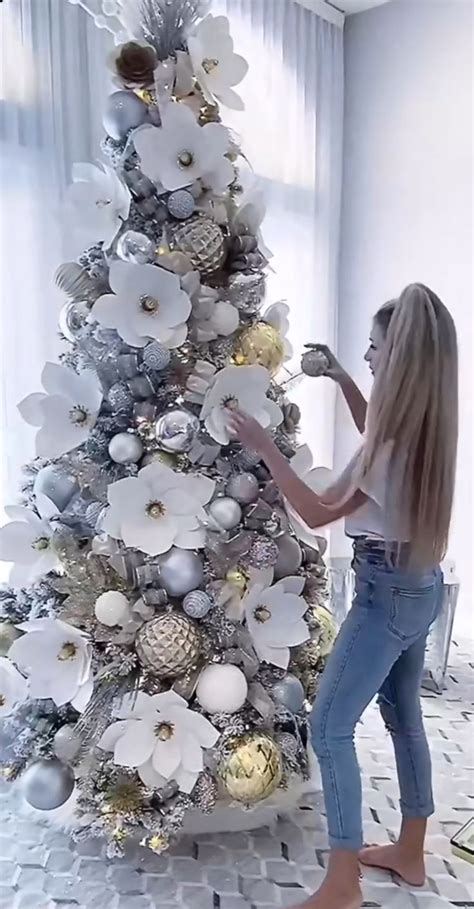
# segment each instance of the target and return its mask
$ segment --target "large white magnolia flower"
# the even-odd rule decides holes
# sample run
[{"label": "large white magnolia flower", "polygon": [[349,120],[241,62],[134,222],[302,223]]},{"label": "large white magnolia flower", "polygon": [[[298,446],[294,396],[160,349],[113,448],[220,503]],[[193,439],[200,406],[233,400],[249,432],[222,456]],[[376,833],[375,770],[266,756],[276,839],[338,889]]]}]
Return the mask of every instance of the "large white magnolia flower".
[{"label": "large white magnolia flower", "polygon": [[90,370],[84,370],[79,376],[72,370],[58,364],[47,362],[43,370],[41,380],[46,393],[35,393],[28,396],[17,406],[24,420],[39,429],[36,435],[36,456],[46,458],[54,458],[80,446],[85,442],[97,419],[103,396],[96,373]]},{"label": "large white magnolia flower", "polygon": [[264,312],[262,316],[262,320],[273,326],[278,332],[283,343],[284,353],[284,359],[289,360],[293,355],[293,348],[287,336],[289,331],[290,326],[288,317],[290,310],[289,306],[285,303],[281,301],[268,307]]},{"label": "large white magnolia flower", "polygon": [[282,420],[282,413],[280,407],[266,396],[270,383],[270,375],[263,366],[229,366],[217,372],[205,396],[201,416],[210,435],[220,444],[228,444],[230,440],[228,426],[229,410],[239,408],[255,418],[265,428],[278,426]]},{"label": "large white magnolia flower", "polygon": [[254,584],[245,598],[243,604],[247,626],[257,654],[261,660],[286,670],[290,659],[290,647],[298,645],[309,639],[309,628],[302,618],[309,607],[301,595],[305,584],[305,579],[300,577],[288,577],[267,588],[263,583]]},{"label": "large white magnolia flower", "polygon": [[179,277],[173,273],[162,268],[148,264],[140,265],[115,260],[110,267],[109,280],[113,293],[101,296],[94,305],[92,313],[99,323],[109,328],[114,328],[125,342],[134,347],[144,347],[150,339],[158,340],[170,348],[175,348],[183,344],[187,335],[186,321],[191,311],[191,303],[187,294],[181,289]]},{"label": "large white magnolia flower", "polygon": [[102,529],[113,538],[122,540],[127,546],[135,547],[152,556],[167,552],[172,545],[185,549],[203,548],[205,541],[205,529],[206,515],[203,507],[212,497],[216,483],[205,476],[178,473],[156,460],[140,470],[137,476],[123,479],[108,486],[108,500],[110,506],[102,522]]},{"label": "large white magnolia flower", "polygon": [[118,765],[137,769],[142,781],[151,788],[160,788],[168,780],[175,780],[181,791],[190,794],[203,767],[203,750],[214,747],[219,737],[219,733],[204,716],[188,708],[186,701],[172,690],[152,696],[139,692],[136,699],[126,697],[114,715],[123,718],[107,728],[98,745],[106,751],[114,751],[114,762]]},{"label": "large white magnolia flower", "polygon": [[0,529],[0,560],[13,563],[9,580],[12,587],[17,588],[30,585],[37,579],[59,567],[59,560],[52,547],[53,530],[49,519],[59,513],[56,507],[45,495],[37,494],[36,499],[37,514],[29,508],[21,506],[11,506],[4,509],[11,521]]},{"label": "large white magnolia flower", "polygon": [[67,219],[84,249],[102,241],[106,248],[110,246],[123,222],[127,220],[130,208],[131,196],[127,187],[112,168],[104,164],[99,167],[86,163],[75,163],[72,172],[73,183],[67,188],[65,202]]},{"label": "large white magnolia flower", "polygon": [[84,710],[92,694],[93,682],[91,670],[92,648],[88,640],[81,631],[58,619],[45,618],[25,622],[17,626],[26,633],[13,642],[8,654],[9,658],[29,680],[29,696],[34,699],[51,699],[59,706],[69,703],[80,712]]},{"label": "large white magnolia flower", "polygon": [[190,296],[192,305],[191,324],[191,331],[198,343],[204,343],[215,339],[220,336],[229,336],[239,327],[239,313],[236,307],[226,301],[219,300],[219,295],[216,289],[201,284],[198,272],[192,271],[181,278],[181,284]]},{"label": "large white magnolia flower", "polygon": [[[291,460],[291,466],[299,478],[303,480],[306,485],[316,493],[320,495],[331,486],[334,479],[333,471],[323,467],[313,468],[313,458],[309,448],[306,444],[299,446]],[[285,500],[285,507],[293,530],[299,540],[314,548],[321,533],[321,528],[311,529],[295,511],[287,500]]]},{"label": "large white magnolia flower", "polygon": [[149,178],[171,191],[191,184],[200,178],[205,185],[216,192],[223,192],[234,178],[234,169],[229,159],[225,156],[229,149],[230,141],[229,134],[226,128],[220,124],[210,123],[202,127],[197,122],[191,110],[182,104],[171,102],[164,107],[161,127],[143,126],[133,133],[135,147],[141,161],[141,169]]},{"label": "large white magnolia flower", "polygon": [[224,16],[215,16],[209,15],[196,25],[188,39],[188,48],[192,63],[194,72],[204,95],[209,102],[213,103],[216,98],[227,107],[238,110],[244,110],[244,105],[241,98],[232,88],[243,80],[248,70],[248,63],[243,57],[234,53],[234,44],[229,32],[229,20]]},{"label": "large white magnolia flower", "polygon": [[16,706],[22,703],[27,699],[28,691],[28,684],[23,675],[21,675],[11,661],[3,656],[0,660],[0,718],[10,715],[14,710]]}]

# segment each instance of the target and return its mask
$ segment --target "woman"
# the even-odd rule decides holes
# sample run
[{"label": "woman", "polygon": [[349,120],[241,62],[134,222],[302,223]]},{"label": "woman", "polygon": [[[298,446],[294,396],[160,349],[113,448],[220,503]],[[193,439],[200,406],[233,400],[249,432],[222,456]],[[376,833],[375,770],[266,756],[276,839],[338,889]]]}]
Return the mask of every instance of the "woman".
[{"label": "woman", "polygon": [[[309,909],[360,909],[362,902],[359,878],[359,862],[392,871],[414,887],[424,884],[424,847],[427,819],[433,812],[430,756],[423,724],[419,696],[427,634],[439,608],[442,579],[439,564],[446,552],[453,497],[457,434],[457,343],[453,319],[436,295],[422,284],[408,286],[398,299],[384,305],[374,319],[367,358],[375,380],[368,408],[359,390],[330,355],[329,374],[340,384],[359,430],[364,432],[364,444],[334,486],[320,498],[297,477],[266,431],[245,414],[235,411],[229,419],[234,433],[244,445],[259,452],[282,493],[310,528],[318,528],[345,516],[347,533],[354,538],[355,600],[327,664],[312,716],[313,744],[321,766],[331,849],[327,875],[318,893],[304,905]],[[363,849],[360,775],[354,745],[354,727],[377,692],[383,717],[394,744],[401,795],[402,824],[396,845]]]}]

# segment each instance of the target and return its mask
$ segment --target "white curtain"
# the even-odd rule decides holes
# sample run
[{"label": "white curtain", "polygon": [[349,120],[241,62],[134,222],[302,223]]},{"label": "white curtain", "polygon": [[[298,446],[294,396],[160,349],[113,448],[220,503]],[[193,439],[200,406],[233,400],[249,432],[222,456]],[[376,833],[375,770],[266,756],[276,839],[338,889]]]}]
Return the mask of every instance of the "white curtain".
[{"label": "white curtain", "polygon": [[[61,299],[53,287],[52,274],[64,255],[59,216],[61,196],[74,160],[93,160],[99,155],[103,103],[109,84],[104,61],[111,37],[104,31],[98,31],[82,9],[63,0],[10,0],[0,5],[3,77],[0,87],[0,137],[2,206],[0,248],[1,262],[0,361],[2,456],[0,500],[12,499],[18,482],[20,464],[31,456],[31,433],[16,414],[16,402],[36,388],[44,360],[55,356],[58,344],[56,322]],[[251,68],[242,88],[247,111],[223,118],[242,136],[244,150],[257,175],[263,179],[269,212],[264,227],[265,240],[275,254],[269,284],[269,302],[285,298],[291,306],[291,339],[298,355],[305,340],[335,342],[342,143],[343,51],[342,31],[291,0],[216,0],[212,11],[228,13],[237,49],[247,57]],[[303,436],[311,445],[318,463],[332,463],[334,394],[329,382],[307,380],[293,391],[304,412]]]}]

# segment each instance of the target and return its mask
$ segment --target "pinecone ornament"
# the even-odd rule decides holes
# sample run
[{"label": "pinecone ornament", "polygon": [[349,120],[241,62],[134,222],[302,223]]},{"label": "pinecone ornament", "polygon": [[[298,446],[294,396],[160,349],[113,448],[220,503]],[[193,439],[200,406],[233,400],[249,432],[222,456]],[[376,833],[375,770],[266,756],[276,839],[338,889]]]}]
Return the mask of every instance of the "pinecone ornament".
[{"label": "pinecone ornament", "polygon": [[170,244],[172,249],[180,252],[187,256],[194,269],[198,270],[202,276],[211,275],[218,271],[223,264],[227,254],[224,236],[218,224],[210,218],[204,215],[197,215],[176,226],[173,230]]},{"label": "pinecone ornament", "polygon": [[198,662],[202,647],[202,639],[200,631],[196,624],[186,616],[171,612],[156,617],[143,625],[137,635],[135,643],[137,654],[141,665],[161,678],[173,679],[183,675]]}]

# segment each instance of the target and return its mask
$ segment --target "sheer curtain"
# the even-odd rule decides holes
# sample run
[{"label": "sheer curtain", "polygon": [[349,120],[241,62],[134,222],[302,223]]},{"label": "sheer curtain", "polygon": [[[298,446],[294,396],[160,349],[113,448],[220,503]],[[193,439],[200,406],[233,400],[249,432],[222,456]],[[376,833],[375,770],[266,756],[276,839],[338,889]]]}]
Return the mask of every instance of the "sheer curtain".
[{"label": "sheer curtain", "polygon": [[[104,60],[110,36],[97,28],[81,8],[61,0],[10,0],[0,5],[3,77],[0,87],[1,221],[1,295],[0,364],[2,449],[1,501],[15,496],[20,464],[32,456],[31,433],[16,414],[16,402],[36,387],[44,360],[55,355],[58,346],[56,322],[61,299],[53,287],[52,274],[65,253],[59,218],[61,196],[74,160],[93,160],[99,155],[103,102],[109,86]],[[269,209],[263,232],[274,255],[269,283],[269,302],[285,298],[291,306],[291,338],[298,355],[305,340],[335,341],[342,142],[343,53],[342,31],[291,0],[216,0],[212,11],[229,14],[237,48],[247,57],[251,68],[242,88],[247,111],[224,118],[243,138],[244,150],[257,175],[263,180]],[[333,439],[333,393],[329,382],[307,380],[294,390],[292,397],[301,404],[304,414],[303,436],[310,444],[319,463],[331,464]]]}]

